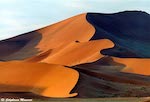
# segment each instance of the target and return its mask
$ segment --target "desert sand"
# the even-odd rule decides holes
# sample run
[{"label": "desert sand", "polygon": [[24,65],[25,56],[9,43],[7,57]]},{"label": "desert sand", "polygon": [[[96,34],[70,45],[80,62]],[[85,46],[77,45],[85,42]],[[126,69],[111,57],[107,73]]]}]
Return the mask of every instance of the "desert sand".
[{"label": "desert sand", "polygon": [[0,92],[32,92],[36,94],[48,97],[72,97],[77,95],[77,93],[70,94],[70,92],[77,82],[78,80],[79,75],[77,71],[72,69],[63,67],[63,66],[51,64],[37,63],[18,62],[11,61],[13,62],[1,62],[0,65],[1,66],[0,71]]},{"label": "desert sand", "polygon": [[125,65],[125,68],[121,71],[125,72],[134,73],[144,75],[150,75],[150,59],[143,59],[129,58],[123,58],[125,59],[119,58],[113,58],[113,60],[117,62]]},{"label": "desert sand", "polygon": [[101,97],[119,97],[149,97],[150,95],[150,77],[141,74],[137,74],[130,72],[131,73],[123,71],[126,67],[126,65],[117,62],[111,57],[106,56],[92,63],[89,63],[77,65],[72,67],[73,68],[78,71],[80,76],[78,82],[76,86],[73,90],[72,92],[76,92],[79,94],[75,97],[81,98],[82,97],[86,98],[86,97],[90,98]]},{"label": "desert sand", "polygon": [[[95,31],[94,27],[89,24],[86,19],[86,14],[83,14],[76,16],[63,21],[43,28],[38,30],[34,31],[9,39],[4,40],[0,42],[1,51],[5,53],[0,55],[2,61],[9,61],[1,64],[1,73],[2,71],[0,83],[2,86],[0,92],[32,92],[39,95],[50,97],[72,97],[78,94],[69,94],[70,92],[76,84],[78,79],[78,72],[72,69],[66,68],[60,65],[73,65],[82,63],[87,62],[84,60],[93,61],[98,59],[101,55],[98,54],[101,47],[97,48],[91,52],[89,52],[91,55],[90,59],[87,53],[80,58],[82,59],[78,59],[77,56],[80,56],[80,48],[83,47],[83,51],[88,51],[88,47],[94,48],[94,44],[103,45],[98,42],[104,42],[102,41],[96,41],[88,42],[93,35]],[[111,43],[107,46],[110,47],[114,45],[110,42],[112,41],[104,40],[105,44]],[[88,43],[79,44],[75,41],[84,42]],[[72,61],[70,60],[76,53],[76,55]],[[64,56],[60,55],[62,53],[67,54]],[[70,51],[74,50],[73,55]],[[62,56],[63,59],[58,58]],[[54,55],[57,58],[53,58]],[[40,61],[42,63],[36,63]],[[58,65],[52,65],[54,64],[60,64]],[[78,48],[78,51],[75,49]],[[12,78],[13,80],[9,79]]]},{"label": "desert sand", "polygon": [[0,54],[1,60],[7,60],[5,61],[12,60],[21,60],[32,57],[36,55],[41,54],[55,48],[63,46],[61,47],[63,47],[71,43],[76,41],[85,42],[90,40],[90,39],[94,34],[95,30],[93,26],[87,22],[86,18],[86,14],[83,14],[76,16],[63,21],[46,27],[42,28],[38,30],[34,31],[18,36],[14,37],[10,39],[4,40],[0,42],[0,51],[4,51],[5,49],[5,52]]},{"label": "desert sand", "polygon": [[[72,66],[84,63],[88,63],[93,62],[103,57],[105,55],[100,54],[99,51],[101,51],[103,49],[110,48],[114,46],[114,45],[110,40],[104,39],[106,40],[101,40],[85,42],[77,43],[74,42],[65,46],[66,47],[62,47],[52,50],[51,53],[52,54],[50,54],[47,52],[45,52],[46,54],[43,55],[49,54],[49,55],[48,55],[42,59],[41,58],[41,55],[35,57],[27,60],[29,62],[37,62],[37,59],[38,61],[39,62],[48,63],[59,64],[59,65]],[[40,62],[39,60],[38,59],[41,59]]]},{"label": "desert sand", "polygon": [[[72,17],[52,25],[30,32],[8,39],[0,41],[0,92],[31,92],[38,95],[48,97],[55,97],[59,98],[66,97],[115,97],[119,96],[122,97],[133,97],[137,96],[139,97],[143,96],[146,97],[150,95],[150,64],[149,53],[148,49],[143,48],[149,48],[147,38],[139,39],[142,38],[140,33],[137,34],[133,33],[139,42],[138,43],[134,43],[135,49],[131,48],[134,46],[127,46],[129,42],[135,39],[129,32],[133,29],[125,29],[121,25],[125,25],[130,28],[127,22],[122,21],[118,21],[123,24],[118,25],[116,19],[110,20],[109,18],[113,16],[115,18],[119,17],[120,19],[125,16],[121,15],[131,15],[127,12],[115,14],[111,14],[110,17],[102,14],[83,14]],[[147,14],[140,13],[137,15],[146,16],[147,18]],[[136,21],[131,23],[135,23],[136,22],[139,26],[138,20],[140,19],[136,19]],[[117,33],[123,33],[122,37]],[[135,27],[132,28],[137,32]],[[138,13],[132,12],[134,15]],[[130,40],[126,40],[129,36]]]}]

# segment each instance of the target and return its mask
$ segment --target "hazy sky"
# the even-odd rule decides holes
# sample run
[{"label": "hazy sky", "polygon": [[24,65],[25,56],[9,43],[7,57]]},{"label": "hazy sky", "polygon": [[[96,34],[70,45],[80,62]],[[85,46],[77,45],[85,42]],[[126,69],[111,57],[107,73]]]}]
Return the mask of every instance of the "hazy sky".
[{"label": "hazy sky", "polygon": [[109,13],[117,12],[127,10],[141,10],[150,13],[150,0],[0,0],[0,39],[3,39],[11,37],[20,34],[34,30],[51,24],[70,17],[81,13],[90,12]]}]

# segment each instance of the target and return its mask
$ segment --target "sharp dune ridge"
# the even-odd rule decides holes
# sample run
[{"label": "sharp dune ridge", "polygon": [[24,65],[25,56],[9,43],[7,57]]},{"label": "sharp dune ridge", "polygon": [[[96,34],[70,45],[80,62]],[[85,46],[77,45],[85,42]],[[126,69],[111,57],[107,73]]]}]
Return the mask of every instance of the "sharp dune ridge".
[{"label": "sharp dune ridge", "polygon": [[[49,26],[27,33],[8,39],[0,41],[0,92],[31,92],[35,94],[47,97],[84,97],[135,97],[133,96],[143,97],[150,96],[150,64],[149,53],[150,49],[148,45],[150,40],[148,34],[149,28],[148,24],[150,21],[150,15],[146,13],[137,11],[128,11],[112,14],[105,14],[93,13],[81,14]],[[129,42],[131,44],[129,47]],[[132,18],[136,17],[136,19]]]}]

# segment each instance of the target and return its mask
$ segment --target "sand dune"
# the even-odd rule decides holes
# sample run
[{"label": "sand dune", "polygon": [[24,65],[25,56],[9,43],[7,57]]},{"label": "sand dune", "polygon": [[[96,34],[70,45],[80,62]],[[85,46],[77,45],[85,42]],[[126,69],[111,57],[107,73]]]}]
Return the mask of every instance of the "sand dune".
[{"label": "sand dune", "polygon": [[[37,56],[27,60],[29,62],[37,62],[37,60],[40,62],[48,63],[59,64],[59,65],[72,66],[84,63],[88,63],[93,62],[103,57],[104,56],[99,53],[102,49],[110,48],[114,46],[114,45],[110,40],[105,39],[105,40],[90,41],[88,42],[74,43],[76,42],[67,45],[64,47],[59,48],[52,50],[50,55],[46,57],[41,58],[41,55]],[[46,54],[44,54],[45,55],[50,53],[46,52]],[[40,61],[37,59],[42,59]],[[43,54],[42,55],[43,56]]]},{"label": "sand dune", "polygon": [[122,71],[133,73],[146,75],[150,75],[150,67],[149,69],[150,63],[150,45],[150,35],[149,37],[150,28],[149,23],[150,25],[150,15],[145,12],[131,11],[133,12],[127,11],[123,12],[121,12],[113,14],[90,13],[87,14],[87,20],[95,27],[96,31],[94,35],[91,39],[92,40],[100,39],[104,38],[109,39],[114,42],[115,46],[112,48],[106,49],[101,51],[102,54],[111,56],[115,57],[114,60],[125,65],[127,67]]},{"label": "sand dune", "polygon": [[122,71],[124,68],[126,66],[113,60],[113,58],[109,57],[103,57],[97,61],[92,63],[83,64],[74,66],[73,68],[79,72],[80,76],[78,82],[78,83],[72,92],[78,92],[78,96],[75,97],[82,98],[93,98],[98,97],[96,98],[103,97],[138,97],[146,97],[150,96],[150,77],[148,76],[137,74],[122,72]]},{"label": "sand dune", "polygon": [[91,39],[91,40],[104,39],[109,39],[115,43],[115,47],[111,49],[109,49],[102,51],[102,54],[118,57],[125,58],[150,58],[150,38],[149,34],[150,30],[150,16],[149,14],[145,12],[135,11],[126,11],[124,12],[115,13],[111,14],[93,13],[88,13],[87,16],[87,21],[93,25],[95,27],[96,31],[94,35]]},{"label": "sand dune", "polygon": [[[78,15],[57,23],[34,31],[30,32],[8,39],[0,41],[0,92],[31,92],[43,96],[50,97],[119,97],[132,97],[136,96],[141,97],[150,95],[150,72],[149,68],[150,56],[150,46],[149,30],[150,18],[149,14],[143,12],[133,11],[131,12],[127,11],[113,14],[105,14],[91,13]],[[73,89],[72,93],[69,92]],[[80,75],[79,78],[78,71]],[[77,91],[79,95],[77,96]]]},{"label": "sand dune", "polygon": [[119,63],[124,64],[126,68],[125,67],[122,71],[126,72],[139,74],[146,75],[150,75],[150,59],[143,59],[129,58],[123,58],[125,59],[117,58],[113,58],[113,60]]},{"label": "sand dune", "polygon": [[[20,60],[24,59],[40,54],[49,50],[52,49],[62,46],[65,46],[69,44],[70,43],[77,41],[84,42],[90,40],[90,39],[93,35],[95,31],[94,27],[87,22],[86,18],[86,14],[83,14],[76,16],[63,21],[49,26],[45,27],[41,29],[24,34],[10,39],[4,40],[0,42],[0,52],[1,50],[0,56],[0,60],[6,60],[4,61],[11,60]],[[3,50],[5,52],[2,54]]]},{"label": "sand dune", "polygon": [[62,66],[50,64],[38,63],[17,62],[1,62],[0,65],[0,92],[32,92],[36,94],[48,97],[72,97],[77,95],[77,93],[70,94],[70,92],[76,84],[78,80],[79,74],[78,76],[78,72],[72,69],[66,68]]},{"label": "sand dune", "polygon": [[86,14],[83,14],[76,16],[63,21],[55,24],[51,26],[49,26],[45,28],[38,30],[36,31],[42,34],[42,39],[38,45],[37,48],[41,49],[43,52],[43,50],[46,51],[50,49],[56,48],[60,46],[66,46],[64,45],[71,43],[69,42],[81,41],[79,42],[84,42],[89,41],[94,34],[95,32],[95,30],[93,26],[87,22],[86,18]]},{"label": "sand dune", "polygon": [[[94,41],[93,44],[88,43],[87,41],[92,37],[95,31],[94,27],[87,22],[86,18],[86,14],[83,14],[76,16],[55,24],[46,27],[38,30],[34,31],[21,35],[8,39],[1,41],[0,42],[0,60],[3,61],[19,60],[19,62],[9,62],[1,63],[0,70],[2,74],[1,73],[1,78],[0,82],[2,86],[1,87],[0,92],[32,92],[43,96],[54,97],[71,97],[77,95],[75,94],[69,94],[69,93],[76,83],[78,78],[78,75],[76,71],[70,69],[55,65],[44,64],[38,63],[33,63],[33,58],[37,62],[52,63],[53,61],[49,62],[49,57],[52,55],[58,54],[58,56],[53,60],[59,60],[56,62],[52,64],[74,65],[75,63],[86,62],[81,60],[87,59],[88,61],[87,55],[80,57],[83,59],[77,59],[78,55],[74,57],[73,61],[70,62],[68,58],[69,58],[74,55],[73,54],[66,56],[68,57],[63,56],[64,60],[61,64],[61,59],[58,57],[62,55],[60,53],[64,48],[65,50],[66,52],[70,53],[71,50],[76,50],[75,48],[79,48],[84,47],[85,44],[87,47],[82,49],[85,51],[88,51],[88,47],[93,47],[95,43]],[[89,54],[95,54],[95,56],[92,56],[89,61],[93,61],[96,60],[96,57],[99,57],[98,53],[100,49],[100,47],[98,48]],[[76,43],[76,41],[81,42],[87,42],[87,43],[80,44]],[[75,54],[81,54],[79,53],[80,49],[78,49],[78,52],[74,51]],[[35,73],[35,76],[31,77],[31,73]],[[29,57],[32,61],[31,60],[27,62],[26,61]],[[65,48],[67,47],[71,48],[70,50],[66,49]],[[111,41],[106,40],[108,41],[104,41],[104,43],[106,42],[107,43]],[[7,74],[3,72],[7,70]],[[39,88],[45,88],[46,86],[45,90]],[[111,46],[111,42],[109,46],[107,47]],[[15,79],[16,80],[11,80],[11,79]],[[57,83],[60,82],[61,84]],[[59,73],[56,72],[58,71]],[[66,59],[66,63],[65,60]]]}]

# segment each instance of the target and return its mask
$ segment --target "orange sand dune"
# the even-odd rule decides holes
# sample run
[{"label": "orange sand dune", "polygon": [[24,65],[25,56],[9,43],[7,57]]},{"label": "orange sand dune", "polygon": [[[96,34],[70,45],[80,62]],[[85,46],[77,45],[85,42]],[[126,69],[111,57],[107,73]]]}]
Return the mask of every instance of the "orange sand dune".
[{"label": "orange sand dune", "polygon": [[[76,16],[63,21],[57,23],[43,28],[38,30],[33,31],[20,36],[14,37],[10,39],[5,40],[2,42],[0,42],[0,51],[1,51],[5,50],[4,54],[0,54],[0,59],[3,60],[7,61],[14,60],[21,60],[32,57],[36,55],[42,54],[42,53],[47,51],[61,46],[65,46],[73,42],[77,41],[84,42],[89,41],[94,34],[95,33],[95,29],[91,24],[90,25],[86,19],[86,14],[82,14],[77,16]],[[5,48],[2,48],[3,47]]]},{"label": "orange sand dune", "polygon": [[79,78],[78,72],[72,69],[63,67],[58,65],[49,64],[39,63],[16,62],[12,61],[14,62],[0,62],[0,92],[32,92],[39,95],[50,97],[72,97],[77,95],[77,93],[69,94],[70,92],[74,87],[78,80],[78,76]]},{"label": "orange sand dune", "polygon": [[[64,65],[68,66],[72,66],[80,64],[85,63],[93,62],[103,57],[102,53],[101,55],[100,52],[103,48],[104,49],[113,47],[115,45],[109,40],[106,39],[102,40],[98,40],[92,41],[81,43],[74,43],[76,42],[67,45],[64,47],[57,48],[53,50],[52,51],[50,55],[48,56],[49,52],[48,54],[49,51],[44,54],[37,56],[27,60],[27,61],[31,62],[35,62],[39,61],[40,58],[41,60],[40,61],[40,62],[49,63]],[[41,57],[42,56],[45,56],[42,60]]]},{"label": "orange sand dune", "polygon": [[[88,42],[93,35],[95,31],[94,27],[87,22],[86,18],[86,14],[82,14],[68,19],[50,26],[22,35],[3,41],[0,45],[5,47],[6,51],[5,56],[1,55],[1,59],[6,61],[11,60],[22,60],[22,62],[10,62],[0,63],[0,92],[32,92],[43,96],[54,97],[72,97],[78,94],[70,94],[69,93],[73,88],[77,82],[78,78],[78,74],[75,70],[66,68],[58,65],[44,64],[45,63],[49,63],[65,65],[74,65],[82,63],[92,62],[100,58],[103,55],[99,55],[100,50],[106,48],[113,47],[113,43],[108,40],[101,40]],[[14,44],[11,49],[12,50],[8,50],[10,42]],[[29,62],[23,62],[29,57],[33,57],[26,61]],[[31,62],[45,62],[43,63],[29,63]],[[75,42],[78,41],[79,43]]]},{"label": "orange sand dune", "polygon": [[134,58],[117,58],[113,57],[113,60],[122,64],[126,65],[126,69],[125,67],[122,71],[126,72],[139,74],[146,75],[150,75],[150,59],[142,59],[138,58],[140,59]]},{"label": "orange sand dune", "polygon": [[[72,97],[77,95],[77,93],[69,94],[76,84],[78,80],[79,75],[77,71],[62,66],[74,66],[79,64],[90,63],[95,61],[105,56],[100,53],[101,50],[114,47],[114,43],[110,40],[104,39],[89,41],[93,36],[95,32],[95,28],[86,20],[86,14],[83,14],[76,16],[60,22],[43,28],[38,30],[33,31],[7,40],[0,41],[0,61],[11,61],[13,62],[0,62],[0,92],[31,92],[40,95],[50,97]],[[140,74],[146,75],[150,75],[149,60],[147,59],[137,59],[117,58],[113,57],[113,60],[119,63],[126,65],[126,68],[121,71]],[[83,72],[90,73],[90,79],[92,75],[99,79],[104,77],[107,81],[110,79],[114,79],[113,82],[117,81],[118,83],[122,82],[131,83],[130,79],[125,77],[119,78],[120,73],[119,75],[116,71],[115,76],[108,74],[107,75],[107,71],[102,73],[92,72],[92,73],[85,70],[78,70]],[[141,81],[134,81],[133,80],[134,84],[141,83]],[[13,60],[20,60],[18,61],[12,61]]]},{"label": "orange sand dune", "polygon": [[55,48],[59,46],[69,44],[71,42],[77,41],[77,40],[81,42],[84,42],[89,41],[94,34],[95,32],[95,28],[90,24],[89,23],[86,19],[86,14],[80,14],[82,15],[75,16],[66,20],[63,21],[55,24],[36,31],[37,32],[42,34],[42,39],[38,45],[37,48],[38,48],[43,51],[47,51],[47,50]]}]

